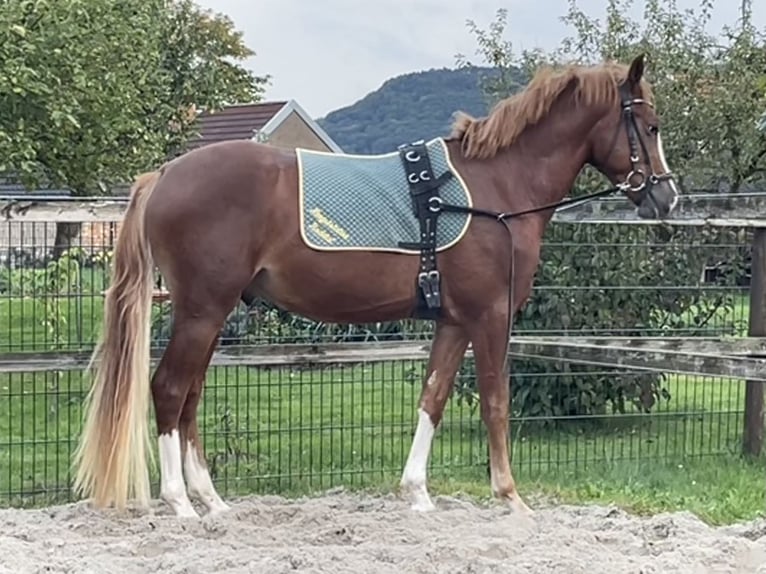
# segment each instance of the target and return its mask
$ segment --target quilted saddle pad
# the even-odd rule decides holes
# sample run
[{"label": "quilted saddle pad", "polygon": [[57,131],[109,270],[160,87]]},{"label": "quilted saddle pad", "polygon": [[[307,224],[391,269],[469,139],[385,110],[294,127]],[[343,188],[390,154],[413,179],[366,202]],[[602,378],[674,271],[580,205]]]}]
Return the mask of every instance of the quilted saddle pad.
[{"label": "quilted saddle pad", "polygon": [[[404,249],[398,246],[398,242],[418,242],[420,238],[419,222],[413,210],[411,197],[404,168],[398,152],[376,155],[354,155],[315,151],[298,148],[300,230],[304,242],[313,249],[327,251],[359,250],[417,254],[417,250]],[[465,206],[473,206],[468,188],[450,162],[448,149],[442,138],[435,138],[427,143],[433,173],[436,178],[448,170],[454,175],[438,190],[445,203]],[[439,215],[437,223],[437,250],[441,251],[455,245],[464,235],[470,222],[471,214],[444,212]]]}]

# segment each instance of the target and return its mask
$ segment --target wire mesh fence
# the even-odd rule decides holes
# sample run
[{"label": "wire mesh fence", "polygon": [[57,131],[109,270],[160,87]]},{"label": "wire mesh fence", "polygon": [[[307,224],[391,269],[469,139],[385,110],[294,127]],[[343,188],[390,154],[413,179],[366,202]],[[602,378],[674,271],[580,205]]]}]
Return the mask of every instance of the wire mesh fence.
[{"label": "wire mesh fence", "polygon": [[[411,443],[424,362],[408,360],[368,362],[311,369],[295,366],[210,368],[200,412],[200,426],[212,476],[223,493],[299,492],[336,486],[395,484]],[[741,229],[709,230],[639,226],[553,224],[547,233],[533,296],[515,323],[515,334],[671,335],[676,336],[744,335],[747,329],[749,232]],[[628,465],[676,461],[736,453],[741,448],[744,380],[662,374],[572,365],[562,362],[525,359],[512,362],[513,394],[510,445],[517,479],[544,480],[615,464]],[[97,336],[118,222],[87,223],[62,229],[56,222],[19,223],[11,220],[0,225],[0,353],[91,350]],[[0,373],[0,504],[30,505],[71,499],[71,457],[81,425],[81,408],[88,382],[79,370]],[[414,340],[430,337],[431,325],[417,320],[368,325],[331,325],[312,322],[259,301],[249,308],[243,304],[233,311],[222,332],[221,345],[260,345],[276,343]],[[472,360],[465,360],[435,442],[431,462],[432,476],[452,480],[487,480],[487,452],[475,389]],[[168,302],[154,305],[152,332],[154,345],[161,348],[167,340],[171,318]]]},{"label": "wire mesh fence", "polygon": [[[513,327],[517,334],[549,334],[674,335],[695,336],[745,334],[748,315],[748,266],[750,231],[746,229],[709,230],[677,227],[672,232],[650,226],[555,224],[549,227],[542,250],[540,267],[533,295]],[[83,222],[72,239],[54,222],[17,222],[12,220],[0,223],[0,334],[0,351],[63,350],[88,349],[93,345],[101,318],[103,293],[108,284],[108,271],[119,222]],[[221,345],[336,341],[411,340],[431,337],[430,323],[410,320],[368,325],[334,325],[314,322],[278,309],[266,303],[257,302],[249,308],[242,302],[231,314],[221,334]],[[157,304],[154,311],[153,334],[155,347],[166,344],[171,320],[169,304]]]},{"label": "wire mesh fence", "polygon": [[[207,461],[218,488],[227,495],[260,492],[298,493],[337,486],[393,485],[398,480],[415,429],[419,378],[424,366],[420,361],[397,361],[347,366],[331,366],[322,370],[298,370],[291,368],[218,367],[210,371],[199,415]],[[743,385],[740,381],[702,377],[672,376],[666,385],[673,400],[661,404],[648,415],[637,412],[547,416],[524,415],[514,408],[510,438],[514,472],[518,480],[556,481],[559,477],[617,464],[635,470],[649,463],[679,463],[695,458],[737,453],[741,442]],[[86,388],[80,372],[5,373],[0,391],[0,500],[5,505],[33,505],[71,500],[71,459],[81,421],[81,407]],[[433,478],[466,482],[486,480],[487,458],[485,435],[476,403],[458,397],[450,402],[436,436],[430,466]],[[535,385],[535,375],[516,376],[514,385]],[[602,373],[617,378],[621,372],[609,370]],[[152,475],[156,494],[158,476]]]}]

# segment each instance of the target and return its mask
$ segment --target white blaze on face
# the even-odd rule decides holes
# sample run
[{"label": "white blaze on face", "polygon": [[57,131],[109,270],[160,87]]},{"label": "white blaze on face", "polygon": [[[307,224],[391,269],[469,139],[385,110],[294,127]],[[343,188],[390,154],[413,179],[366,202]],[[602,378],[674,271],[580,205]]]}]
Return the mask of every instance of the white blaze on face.
[{"label": "white blaze on face", "polygon": [[[664,173],[671,172],[667,162],[664,152],[662,141],[661,134],[657,133],[657,145],[658,153],[662,168]],[[679,194],[675,183],[671,178],[668,182],[674,194],[674,199],[672,204],[670,208],[670,212],[674,209],[677,203],[679,198]]]}]

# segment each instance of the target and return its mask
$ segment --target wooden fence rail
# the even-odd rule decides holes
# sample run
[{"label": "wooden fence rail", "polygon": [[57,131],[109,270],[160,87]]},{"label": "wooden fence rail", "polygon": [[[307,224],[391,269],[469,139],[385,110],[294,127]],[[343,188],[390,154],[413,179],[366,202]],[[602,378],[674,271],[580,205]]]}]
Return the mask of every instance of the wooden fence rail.
[{"label": "wooden fence rail", "polygon": [[[656,337],[636,338],[615,337],[611,338],[572,336],[551,337],[517,336],[512,338],[509,347],[509,356],[517,358],[537,358],[606,367],[627,368],[645,371],[747,379],[760,384],[766,381],[766,337],[737,339]],[[397,341],[393,342],[371,342],[230,346],[219,347],[212,357],[211,366],[227,367],[236,366],[266,367],[289,366],[311,367],[332,364],[411,360],[424,360],[428,358],[431,343],[424,341]],[[19,352],[0,354],[0,373],[80,370],[85,369],[90,359],[89,352]],[[152,352],[153,363],[159,359],[159,350]],[[472,356],[470,345],[466,356]]]},{"label": "wooden fence rail", "polygon": [[[696,193],[683,195],[673,218],[663,221],[641,219],[637,216],[635,208],[622,196],[605,198],[560,209],[554,214],[553,222],[565,223],[698,226],[766,228],[766,192],[729,194],[717,193]],[[48,199],[35,198],[5,197],[0,196],[0,220],[24,222],[64,222],[79,223],[119,221],[127,205],[126,198],[120,197],[75,199],[52,198]]]}]

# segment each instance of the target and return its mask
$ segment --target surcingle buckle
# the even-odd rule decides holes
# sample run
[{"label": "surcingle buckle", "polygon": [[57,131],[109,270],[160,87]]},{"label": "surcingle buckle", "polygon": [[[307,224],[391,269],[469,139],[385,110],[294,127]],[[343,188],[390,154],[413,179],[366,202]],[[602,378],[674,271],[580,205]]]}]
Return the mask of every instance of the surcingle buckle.
[{"label": "surcingle buckle", "polygon": [[441,307],[440,284],[440,275],[439,271],[434,269],[426,272],[420,272],[418,276],[418,284],[424,296],[427,307],[431,309]]},{"label": "surcingle buckle", "polygon": [[438,217],[441,212],[442,200],[439,194],[439,188],[453,175],[448,169],[438,177],[433,173],[427,146],[423,140],[398,147],[412,201],[413,211],[418,220],[420,232],[420,241],[416,243],[400,242],[400,246],[407,249],[420,249],[420,268],[417,277],[417,283],[419,288],[417,305],[414,316],[424,318],[438,318],[441,310],[440,274],[436,267],[436,230]]}]

